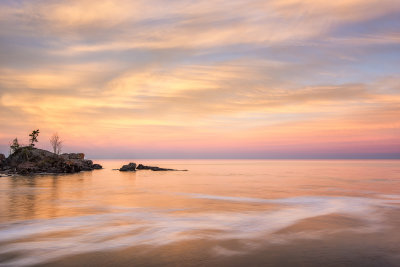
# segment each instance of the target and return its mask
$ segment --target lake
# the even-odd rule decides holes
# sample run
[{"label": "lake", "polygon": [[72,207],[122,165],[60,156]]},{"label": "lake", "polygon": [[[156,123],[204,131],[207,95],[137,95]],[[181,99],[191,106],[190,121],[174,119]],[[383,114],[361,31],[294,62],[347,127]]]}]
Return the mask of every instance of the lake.
[{"label": "lake", "polygon": [[[105,169],[66,175],[39,175],[31,177],[16,176],[0,178],[0,266],[238,266],[400,266],[400,160],[97,160]],[[156,172],[145,170],[134,172],[121,172],[112,170],[130,162],[163,167],[189,170],[180,172]]]}]

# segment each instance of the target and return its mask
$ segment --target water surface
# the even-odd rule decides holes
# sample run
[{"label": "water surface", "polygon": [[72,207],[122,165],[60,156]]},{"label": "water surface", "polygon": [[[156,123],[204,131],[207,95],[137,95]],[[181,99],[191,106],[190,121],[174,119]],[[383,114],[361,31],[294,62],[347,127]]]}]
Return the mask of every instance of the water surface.
[{"label": "water surface", "polygon": [[400,266],[400,160],[326,160],[314,161],[286,160],[134,160],[138,162],[163,167],[190,170],[186,172],[154,172],[150,171],[122,172],[111,170],[129,162],[129,160],[99,160],[105,169],[69,175],[50,175],[0,178],[0,266],[28,266],[35,265],[80,266],[96,264],[100,266],[244,266],[295,266]]}]

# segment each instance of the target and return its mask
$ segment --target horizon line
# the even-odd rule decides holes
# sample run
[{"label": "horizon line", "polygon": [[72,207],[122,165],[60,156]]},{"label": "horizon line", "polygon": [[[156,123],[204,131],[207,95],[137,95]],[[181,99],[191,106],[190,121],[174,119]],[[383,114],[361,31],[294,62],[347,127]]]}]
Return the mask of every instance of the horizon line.
[{"label": "horizon line", "polygon": [[99,160],[400,160],[400,156],[399,158],[355,158],[351,157],[345,158],[346,157],[340,158],[117,158],[109,157],[111,158],[103,157],[98,158],[94,157],[90,157],[90,159]]}]

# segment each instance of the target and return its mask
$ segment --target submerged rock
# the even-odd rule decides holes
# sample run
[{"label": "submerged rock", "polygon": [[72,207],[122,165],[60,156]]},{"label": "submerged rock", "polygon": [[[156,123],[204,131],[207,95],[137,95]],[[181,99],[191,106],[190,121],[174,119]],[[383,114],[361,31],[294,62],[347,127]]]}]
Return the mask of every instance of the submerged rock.
[{"label": "submerged rock", "polygon": [[83,171],[89,171],[95,169],[102,169],[101,165],[95,164],[90,160],[84,160],[84,153],[74,153],[58,155],[49,151],[35,148],[30,146],[28,147],[23,147],[19,148],[7,158],[2,161],[2,165],[0,165],[0,171],[8,173],[15,173],[24,175],[42,173],[73,173]]}]

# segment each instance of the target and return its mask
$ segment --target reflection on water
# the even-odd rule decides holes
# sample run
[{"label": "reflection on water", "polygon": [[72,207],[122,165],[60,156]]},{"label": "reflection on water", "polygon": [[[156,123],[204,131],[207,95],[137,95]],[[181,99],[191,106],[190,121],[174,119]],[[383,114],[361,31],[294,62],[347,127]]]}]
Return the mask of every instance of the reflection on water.
[{"label": "reflection on water", "polygon": [[[194,160],[156,161],[163,167],[188,169],[188,172],[162,172],[140,171],[135,173],[111,171],[126,161],[107,160],[102,163],[107,169],[70,175],[0,178],[0,265],[18,265],[51,264],[80,265],[100,263],[104,265],[127,265],[134,263],[148,265],[212,265],[271,264],[290,265],[297,264],[316,265],[328,263],[332,265],[400,265],[400,223],[400,161],[326,161]],[[108,257],[106,262],[98,257],[97,252],[106,253]]]}]

